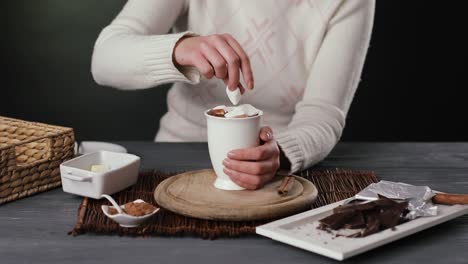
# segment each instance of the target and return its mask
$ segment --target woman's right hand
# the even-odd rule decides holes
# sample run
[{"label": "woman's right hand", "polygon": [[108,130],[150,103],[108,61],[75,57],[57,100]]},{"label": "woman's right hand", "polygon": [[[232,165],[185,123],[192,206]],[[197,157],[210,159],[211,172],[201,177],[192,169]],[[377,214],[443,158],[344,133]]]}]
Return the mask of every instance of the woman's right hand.
[{"label": "woman's right hand", "polygon": [[206,36],[193,36],[185,37],[178,41],[174,49],[173,58],[175,64],[182,66],[195,66],[205,78],[210,79],[215,76],[215,77],[223,80],[230,90],[235,90],[238,86],[243,94],[245,90],[240,81],[240,70],[248,89],[253,89],[254,85],[253,75],[249,58],[239,43],[229,34],[217,34]]}]

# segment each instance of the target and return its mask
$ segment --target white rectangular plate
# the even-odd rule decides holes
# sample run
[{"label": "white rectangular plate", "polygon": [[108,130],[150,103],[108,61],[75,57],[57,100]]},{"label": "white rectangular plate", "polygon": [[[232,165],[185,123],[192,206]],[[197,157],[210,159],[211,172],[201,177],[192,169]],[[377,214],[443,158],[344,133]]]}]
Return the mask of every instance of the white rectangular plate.
[{"label": "white rectangular plate", "polygon": [[422,217],[397,226],[395,231],[388,229],[383,231],[366,237],[360,238],[334,237],[334,235],[317,229],[318,224],[318,220],[332,214],[332,210],[339,205],[343,204],[346,200],[311,210],[266,224],[256,228],[256,233],[284,243],[288,244],[338,260],[343,260],[352,256],[359,254],[409,235],[463,215],[468,213],[468,205],[456,205],[450,206],[438,205],[438,215],[431,217]]}]

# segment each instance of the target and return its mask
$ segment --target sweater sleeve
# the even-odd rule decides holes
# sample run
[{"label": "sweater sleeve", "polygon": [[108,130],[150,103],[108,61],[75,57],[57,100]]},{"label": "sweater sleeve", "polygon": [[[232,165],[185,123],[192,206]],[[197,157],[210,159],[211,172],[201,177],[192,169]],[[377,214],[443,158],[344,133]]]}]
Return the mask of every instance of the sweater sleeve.
[{"label": "sweater sleeve", "polygon": [[296,106],[294,115],[286,130],[279,133],[276,137],[278,144],[291,163],[291,173],[307,168],[322,160],[329,154],[340,138],[345,125],[345,119],[359,81],[370,39],[373,24],[375,1],[371,0],[348,1],[344,0],[330,18],[326,33],[308,78],[302,100]]},{"label": "sweater sleeve", "polygon": [[191,83],[197,83],[200,79],[200,74],[195,68],[189,67],[177,68],[174,64],[172,58],[173,49],[178,40],[184,36],[193,33],[187,32],[172,34],[167,34],[179,16],[185,12],[186,0],[129,0],[111,24],[104,28],[96,41],[92,58],[91,72],[96,82],[101,85],[110,86],[121,89],[140,89],[153,87],[165,83],[180,81]]}]

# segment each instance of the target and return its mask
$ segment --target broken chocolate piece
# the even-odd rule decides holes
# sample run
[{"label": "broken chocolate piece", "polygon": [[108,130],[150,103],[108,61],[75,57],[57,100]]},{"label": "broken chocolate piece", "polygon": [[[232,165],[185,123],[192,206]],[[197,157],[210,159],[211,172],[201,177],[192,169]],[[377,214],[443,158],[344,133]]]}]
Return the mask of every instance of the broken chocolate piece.
[{"label": "broken chocolate piece", "polygon": [[333,230],[336,230],[341,228],[354,216],[352,211],[347,212],[335,213],[331,215],[320,220],[320,223],[325,227],[327,227]]},{"label": "broken chocolate piece", "polygon": [[355,212],[353,211],[364,211],[374,209],[376,205],[374,202],[369,202],[365,201],[367,202],[356,203],[352,203],[344,205],[341,205],[337,207],[332,211],[335,213],[337,213],[349,211]]},{"label": "broken chocolate piece", "polygon": [[359,212],[351,218],[348,223],[344,224],[344,228],[351,229],[365,228],[366,224],[363,214],[360,212]]},{"label": "broken chocolate piece", "polygon": [[[343,228],[348,229],[362,229],[362,230],[345,237],[364,237],[381,231],[390,228],[393,230],[395,226],[407,221],[404,217],[408,212],[408,202],[398,202],[381,196],[378,200],[368,202],[352,203],[335,207],[332,215],[331,215],[319,220],[320,224],[317,228],[329,232],[332,230],[338,230]],[[337,236],[346,236],[338,234]]]},{"label": "broken chocolate piece", "polygon": [[377,211],[368,211],[366,215],[365,216],[366,222],[366,226],[364,230],[362,231],[361,236],[363,237],[379,232],[380,230],[379,212]]}]

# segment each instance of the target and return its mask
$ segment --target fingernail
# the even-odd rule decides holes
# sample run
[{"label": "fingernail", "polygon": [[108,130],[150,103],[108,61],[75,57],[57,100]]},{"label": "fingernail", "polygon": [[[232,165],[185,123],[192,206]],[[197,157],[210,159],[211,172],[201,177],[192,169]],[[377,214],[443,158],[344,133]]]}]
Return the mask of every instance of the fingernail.
[{"label": "fingernail", "polygon": [[272,136],[270,132],[267,132],[267,136],[268,140],[271,140],[272,138]]},{"label": "fingernail", "polygon": [[232,152],[230,152],[227,154],[229,158],[235,158],[236,154],[237,153],[230,151]]},{"label": "fingernail", "polygon": [[254,87],[253,86],[253,82],[251,81],[248,82],[248,86],[252,91]]},{"label": "fingernail", "polygon": [[230,163],[228,159],[224,159],[223,162],[224,165],[229,165],[229,163]]}]

